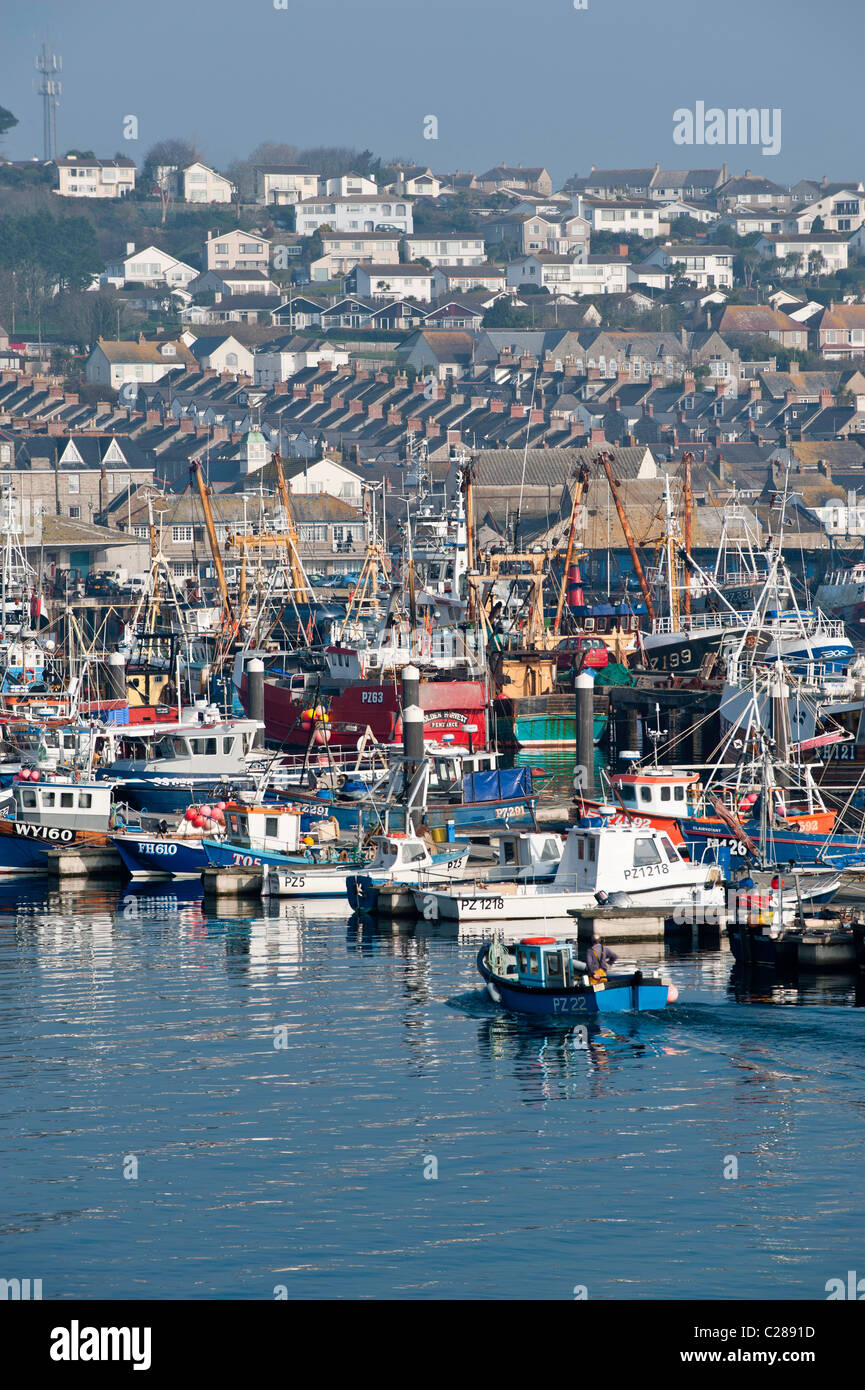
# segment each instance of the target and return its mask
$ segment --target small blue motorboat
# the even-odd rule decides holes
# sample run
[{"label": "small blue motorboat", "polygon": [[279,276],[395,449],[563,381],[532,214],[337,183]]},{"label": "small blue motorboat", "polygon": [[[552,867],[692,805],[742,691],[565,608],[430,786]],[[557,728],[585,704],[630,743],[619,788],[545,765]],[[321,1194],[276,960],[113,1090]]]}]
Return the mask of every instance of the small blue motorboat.
[{"label": "small blue motorboat", "polygon": [[482,945],[477,957],[477,966],[492,1001],[507,1010],[537,1015],[573,1018],[626,1010],[641,1011],[662,1009],[679,997],[675,985],[663,980],[659,970],[637,970],[628,974],[606,974],[599,972],[590,979],[585,963],[577,957],[577,943],[552,937],[529,937],[510,945],[496,937]]}]

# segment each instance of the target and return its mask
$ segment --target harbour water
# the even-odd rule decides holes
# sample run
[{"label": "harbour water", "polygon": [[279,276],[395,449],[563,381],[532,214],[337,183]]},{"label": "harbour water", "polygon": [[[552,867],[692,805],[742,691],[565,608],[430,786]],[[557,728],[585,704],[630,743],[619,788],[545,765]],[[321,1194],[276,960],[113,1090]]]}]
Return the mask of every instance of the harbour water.
[{"label": "harbour water", "polygon": [[803,989],[735,979],[727,949],[666,946],[666,964],[681,999],[663,1015],[626,1015],[587,1033],[501,1014],[480,994],[474,943],[429,929],[362,926],[339,905],[205,912],[197,887],[166,885],[60,893],[9,885],[0,888],[0,1056],[2,1060],[0,1276],[43,1280],[43,1298],[575,1298],[822,1299],[827,1281],[864,1267],[861,1159],[865,1120],[865,1064],[855,978],[826,977]]}]

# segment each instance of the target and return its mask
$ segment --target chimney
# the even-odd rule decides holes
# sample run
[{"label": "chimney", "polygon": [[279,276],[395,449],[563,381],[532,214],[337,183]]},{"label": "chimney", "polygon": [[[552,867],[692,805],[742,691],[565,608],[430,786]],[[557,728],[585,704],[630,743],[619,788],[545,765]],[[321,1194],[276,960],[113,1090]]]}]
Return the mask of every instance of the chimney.
[{"label": "chimney", "polygon": [[650,400],[643,403],[643,414],[648,417],[652,417],[654,413],[654,405]]},{"label": "chimney", "polygon": [[831,390],[827,388],[822,388],[820,391],[820,409],[826,409],[830,407],[834,404],[834,398]]},{"label": "chimney", "polygon": [[606,437],[603,428],[592,427],[590,438],[591,445],[592,444],[602,445],[606,443]]},{"label": "chimney", "polygon": [[368,409],[368,417],[370,420],[375,419],[381,419],[382,417],[383,408],[381,403],[371,403]]},{"label": "chimney", "polygon": [[788,389],[785,393],[784,401],[785,405],[790,405],[796,403],[798,400],[798,392],[793,389]]},{"label": "chimney", "polygon": [[[362,400],[354,399],[349,402],[349,415],[356,415],[363,414],[364,410],[364,406]],[[315,393],[314,389],[313,396]]]},{"label": "chimney", "polygon": [[297,384],[293,386],[292,393],[292,399],[306,399],[307,395],[307,391],[305,386],[301,384]]},{"label": "chimney", "polygon": [[715,384],[716,396],[717,398],[721,398],[727,393],[728,381],[720,379],[717,379]]},{"label": "chimney", "polygon": [[590,366],[587,371],[587,376],[588,380],[593,381],[600,380],[601,378],[600,368],[595,366],[595,367]]},{"label": "chimney", "polygon": [[650,377],[650,389],[653,391],[662,389],[664,385],[664,378],[663,374],[657,373],[653,373]]},{"label": "chimney", "polygon": [[617,375],[616,379],[618,384],[627,384],[630,380],[630,374],[627,369],[619,366],[617,369]]},{"label": "chimney", "polygon": [[126,246],[126,255],[129,256],[135,253],[135,240],[131,241],[127,241]]},{"label": "chimney", "polygon": [[685,394],[693,394],[696,390],[695,379],[693,373],[686,370],[683,375],[683,390]]},{"label": "chimney", "polygon": [[412,390],[414,395],[422,395],[425,388],[425,384],[423,380],[418,378],[414,382]]},{"label": "chimney", "polygon": [[519,403],[515,403],[510,406],[510,418],[515,419],[521,419],[525,418],[525,407]]},{"label": "chimney", "polygon": [[288,394],[288,383],[284,380],[279,380],[273,383],[272,390],[274,394]]},{"label": "chimney", "polygon": [[149,425],[159,425],[161,422],[160,411],[151,408],[147,410],[145,417],[145,423]]},{"label": "chimney", "polygon": [[494,397],[490,399],[489,408],[490,413],[504,413],[504,403],[500,398]]},{"label": "chimney", "polygon": [[193,434],[195,431],[195,424],[193,418],[186,416],[182,416],[179,421],[179,432],[185,434]]},{"label": "chimney", "polygon": [[388,426],[400,426],[402,423],[402,418],[400,410],[392,407],[388,410],[387,419]]},{"label": "chimney", "polygon": [[533,425],[536,424],[544,424],[544,411],[541,409],[532,409],[529,413],[529,423]]},{"label": "chimney", "polygon": [[829,461],[825,459],[821,459],[818,463],[818,471],[822,473],[826,478],[826,479],[831,481],[832,474],[831,473],[831,469]]},{"label": "chimney", "polygon": [[627,258],[629,250],[628,244],[624,243],[620,243],[618,246],[618,253],[621,258]]},{"label": "chimney", "polygon": [[760,383],[756,378],[752,378],[749,383],[749,396],[751,401],[753,401],[761,399],[761,387]]},{"label": "chimney", "polygon": [[681,346],[686,350],[688,346],[688,334],[686,329],[683,325],[680,330],[680,336]]}]

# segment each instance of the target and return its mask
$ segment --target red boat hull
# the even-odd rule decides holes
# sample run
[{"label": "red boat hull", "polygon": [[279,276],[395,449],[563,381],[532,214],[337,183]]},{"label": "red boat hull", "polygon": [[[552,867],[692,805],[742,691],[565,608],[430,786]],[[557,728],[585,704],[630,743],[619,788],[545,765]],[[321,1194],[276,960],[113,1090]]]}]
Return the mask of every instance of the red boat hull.
[{"label": "red boat hull", "polygon": [[[486,693],[483,681],[421,682],[420,689],[420,706],[424,714],[424,732],[426,744],[481,749],[487,746]],[[402,738],[400,688],[392,684],[351,686],[332,698],[328,706],[327,742],[334,747],[356,747],[367,726],[380,743],[399,743]],[[310,706],[310,695],[300,701],[288,688],[264,679],[264,715],[266,738],[287,748],[305,749],[310,740],[310,730],[302,712]],[[239,691],[242,703],[247,708],[246,678]]]}]

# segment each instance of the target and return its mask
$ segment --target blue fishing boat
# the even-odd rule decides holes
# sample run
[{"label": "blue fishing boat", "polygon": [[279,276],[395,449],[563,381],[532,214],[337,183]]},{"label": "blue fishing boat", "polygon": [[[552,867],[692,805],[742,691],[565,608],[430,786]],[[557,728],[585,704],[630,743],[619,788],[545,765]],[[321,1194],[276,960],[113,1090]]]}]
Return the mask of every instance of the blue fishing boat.
[{"label": "blue fishing boat", "polygon": [[144,814],[168,816],[183,812],[191,802],[205,802],[219,797],[220,791],[230,783],[249,781],[254,765],[254,739],[261,726],[254,720],[221,720],[206,710],[197,723],[187,722],[169,726],[123,728],[119,736],[119,755],[99,769],[97,775],[123,784],[117,796]]},{"label": "blue fishing boat", "polygon": [[200,838],[186,838],[176,835],[150,834],[132,831],[115,834],[110,837],[111,843],[119,853],[125,867],[133,878],[148,877],[168,877],[177,878],[199,876],[207,866],[208,860]]},{"label": "blue fishing boat", "polygon": [[301,837],[304,830],[303,819],[298,806],[281,804],[251,805],[243,803],[229,803],[224,809],[225,833],[223,838],[205,837],[201,843],[208,864],[233,867],[258,865],[301,869],[330,864],[338,865],[347,874],[366,867],[367,861],[359,845],[337,845],[332,842],[313,843],[308,836]]},{"label": "blue fishing boat", "polygon": [[628,974],[606,975],[600,971],[590,979],[585,963],[577,958],[577,943],[552,937],[532,937],[508,946],[497,937],[481,946],[476,964],[493,1002],[510,1011],[571,1019],[624,1010],[642,1011],[663,1009],[679,996],[676,987],[662,979],[659,970],[637,970]]}]

